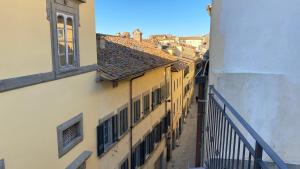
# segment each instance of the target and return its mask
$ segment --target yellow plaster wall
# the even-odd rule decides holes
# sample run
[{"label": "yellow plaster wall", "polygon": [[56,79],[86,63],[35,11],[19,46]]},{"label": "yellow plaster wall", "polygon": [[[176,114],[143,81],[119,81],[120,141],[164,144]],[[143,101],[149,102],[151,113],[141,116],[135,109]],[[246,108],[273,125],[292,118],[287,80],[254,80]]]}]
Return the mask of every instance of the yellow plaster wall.
[{"label": "yellow plaster wall", "polygon": [[[64,168],[70,164],[83,151],[88,150],[94,152],[87,162],[87,167],[93,169],[106,164],[108,158],[110,161],[122,159],[125,153],[119,153],[115,154],[99,160],[96,154],[96,128],[101,118],[116,110],[119,106],[123,105],[129,101],[129,83],[119,83],[118,88],[112,88],[112,84],[108,82],[104,83],[95,83],[96,72],[92,72],[51,82],[23,88],[7,92],[1,93],[0,98],[0,110],[1,114],[0,123],[0,133],[1,137],[0,146],[0,157],[5,159],[5,164],[7,168],[18,169],[31,169]],[[84,140],[59,159],[58,155],[57,136],[56,127],[66,121],[82,112],[83,114],[83,120]],[[118,144],[125,150],[129,140],[125,138]]]},{"label": "yellow plaster wall", "polygon": [[[1,2],[0,17],[1,24],[0,39],[0,54],[1,58],[0,67],[0,79],[4,79],[52,71],[51,33],[49,20],[47,19],[46,4],[46,0],[15,0],[13,1],[5,1]],[[80,25],[79,29],[80,63],[82,65],[96,64],[96,48],[95,29],[94,6],[94,0],[88,0],[87,3],[80,4]]]},{"label": "yellow plaster wall", "polygon": [[[151,101],[151,96],[152,88],[155,87],[160,87],[161,84],[165,82],[165,69],[166,68],[162,67],[149,72],[147,72],[142,76],[132,81],[132,88],[133,98],[140,97],[141,101],[141,111],[143,111],[143,106],[142,94],[146,92],[150,92],[150,103]],[[133,145],[134,145],[147,134],[148,131],[152,129],[152,127],[159,122],[160,122],[161,118],[165,116],[165,104],[164,102],[161,104],[153,110],[151,110],[150,114],[146,116],[145,117],[144,119],[135,125],[132,131],[133,133]]]},{"label": "yellow plaster wall", "polygon": [[[182,110],[182,106],[183,90],[182,86],[183,76],[183,70],[182,70],[178,72],[172,72],[172,105],[173,123],[173,130],[175,130],[177,126],[177,121],[178,123],[180,116],[181,118]],[[178,110],[177,107],[177,98],[178,100]],[[174,81],[175,83],[175,91],[174,88]],[[177,79],[178,81],[178,88],[177,85]],[[174,107],[174,103],[175,105],[175,110]]]},{"label": "yellow plaster wall", "polygon": [[186,106],[187,102],[187,98],[189,98],[191,100],[193,96],[194,88],[194,84],[195,68],[195,63],[192,61],[188,61],[187,63],[189,67],[189,72],[187,76],[183,79],[183,94],[184,92],[184,88],[189,82],[190,81],[193,83],[190,86],[190,90],[187,94],[183,99],[183,107]]},{"label": "yellow plaster wall", "polygon": [[158,144],[155,150],[151,155],[150,158],[149,158],[146,160],[144,166],[143,164],[143,169],[154,169],[155,163],[157,159],[158,161],[158,159],[163,152],[165,157],[166,155],[167,154],[163,151],[166,151],[166,139],[164,138],[162,138],[161,142]]}]

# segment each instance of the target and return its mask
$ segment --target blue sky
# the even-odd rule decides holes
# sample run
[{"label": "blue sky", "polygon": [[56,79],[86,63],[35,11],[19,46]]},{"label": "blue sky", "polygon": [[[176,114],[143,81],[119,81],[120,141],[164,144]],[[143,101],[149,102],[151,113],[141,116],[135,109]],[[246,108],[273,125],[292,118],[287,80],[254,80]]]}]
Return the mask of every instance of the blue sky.
[{"label": "blue sky", "polygon": [[171,34],[179,36],[198,35],[202,35],[209,32],[210,19],[205,8],[210,2],[210,0],[95,0],[96,24],[96,29],[97,33],[114,34],[118,32],[123,32],[127,31],[131,32],[138,27],[144,34],[147,37],[152,34]]}]

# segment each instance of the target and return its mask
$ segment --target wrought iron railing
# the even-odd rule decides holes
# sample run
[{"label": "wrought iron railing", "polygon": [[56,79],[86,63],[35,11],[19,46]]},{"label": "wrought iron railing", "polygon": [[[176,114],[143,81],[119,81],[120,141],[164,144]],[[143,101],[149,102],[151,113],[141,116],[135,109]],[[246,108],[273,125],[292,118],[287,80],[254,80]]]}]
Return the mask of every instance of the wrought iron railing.
[{"label": "wrought iron railing", "polygon": [[208,104],[208,112],[206,124],[205,141],[205,149],[204,156],[205,166],[209,169],[266,169],[270,168],[289,169],[283,161],[261,137],[257,133],[241,116],[224,98],[213,86],[210,86]]}]

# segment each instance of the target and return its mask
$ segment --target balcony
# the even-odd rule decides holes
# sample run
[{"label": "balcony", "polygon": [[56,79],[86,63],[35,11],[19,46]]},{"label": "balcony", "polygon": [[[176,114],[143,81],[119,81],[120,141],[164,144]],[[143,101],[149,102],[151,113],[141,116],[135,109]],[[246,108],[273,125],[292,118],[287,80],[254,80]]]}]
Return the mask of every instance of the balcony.
[{"label": "balcony", "polygon": [[261,137],[224,98],[212,85],[209,87],[208,112],[206,116],[205,129],[203,134],[204,138],[204,142],[202,150],[202,164],[205,168],[212,169],[272,169],[276,168],[281,169],[288,169],[287,165],[284,162],[274,151]]}]

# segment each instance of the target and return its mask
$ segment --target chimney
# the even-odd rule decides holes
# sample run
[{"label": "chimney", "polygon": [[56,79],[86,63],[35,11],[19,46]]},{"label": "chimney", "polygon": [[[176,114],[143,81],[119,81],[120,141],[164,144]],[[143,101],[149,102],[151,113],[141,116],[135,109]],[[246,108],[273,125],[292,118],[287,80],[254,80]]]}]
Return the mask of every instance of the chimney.
[{"label": "chimney", "polygon": [[142,42],[142,33],[139,29],[135,29],[137,30],[134,30],[133,35],[133,39],[139,42]]},{"label": "chimney", "polygon": [[101,49],[105,49],[105,45],[106,41],[104,38],[105,35],[101,34],[97,34],[97,48]]},{"label": "chimney", "polygon": [[100,39],[99,44],[100,49],[105,49],[105,45],[106,43],[105,39]]},{"label": "chimney", "polygon": [[130,38],[130,33],[128,32],[123,32],[121,36],[121,37],[126,38]]}]

